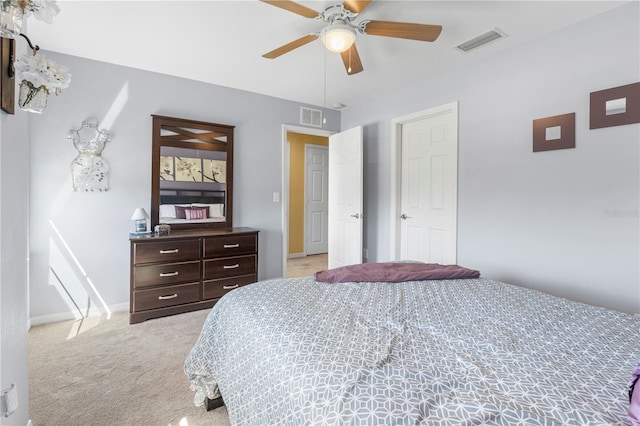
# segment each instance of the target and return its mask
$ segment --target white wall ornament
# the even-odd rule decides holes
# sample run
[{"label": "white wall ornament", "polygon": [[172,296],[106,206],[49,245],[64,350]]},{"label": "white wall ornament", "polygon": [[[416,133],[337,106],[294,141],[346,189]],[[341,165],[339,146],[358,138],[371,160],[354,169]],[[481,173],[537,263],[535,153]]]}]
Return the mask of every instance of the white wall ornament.
[{"label": "white wall ornament", "polygon": [[57,95],[70,84],[71,76],[67,68],[53,61],[48,59],[43,55],[36,55],[37,48],[32,55],[27,54],[22,56],[15,61],[14,66],[18,76],[22,80],[20,85],[18,103],[19,107],[27,112],[42,113],[46,109],[48,96],[51,92]]},{"label": "white wall ornament", "polygon": [[83,122],[78,130],[69,130],[67,134],[67,138],[72,140],[76,149],[78,150],[78,155],[71,163],[71,170],[73,187],[74,191],[84,191],[88,192],[99,191],[108,191],[109,164],[102,158],[101,153],[104,148],[106,143],[110,141],[111,135],[108,130],[99,130],[96,122]]}]

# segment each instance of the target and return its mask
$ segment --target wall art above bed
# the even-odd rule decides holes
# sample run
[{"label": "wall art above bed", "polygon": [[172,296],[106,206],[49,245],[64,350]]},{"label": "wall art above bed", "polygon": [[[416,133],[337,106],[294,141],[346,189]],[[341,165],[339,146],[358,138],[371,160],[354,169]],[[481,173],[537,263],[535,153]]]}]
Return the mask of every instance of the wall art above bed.
[{"label": "wall art above bed", "polygon": [[[161,155],[160,160],[161,164],[160,179],[164,181],[197,182],[201,182],[226,183],[226,160],[221,160],[205,158],[193,158],[177,156],[165,156]],[[203,154],[198,152],[199,155]]]}]

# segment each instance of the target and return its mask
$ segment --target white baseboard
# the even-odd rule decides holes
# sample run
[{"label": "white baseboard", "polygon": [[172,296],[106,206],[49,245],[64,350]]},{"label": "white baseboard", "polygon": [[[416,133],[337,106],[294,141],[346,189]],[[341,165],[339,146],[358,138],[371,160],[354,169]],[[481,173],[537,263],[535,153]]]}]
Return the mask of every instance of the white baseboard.
[{"label": "white baseboard", "polygon": [[[69,312],[64,312],[28,318],[28,327],[63,321],[74,320],[78,320],[83,318],[76,312],[67,311]],[[130,307],[129,302],[108,306],[109,312],[119,312],[128,311]],[[89,317],[101,316],[107,313],[103,310],[94,307],[89,310]]]}]

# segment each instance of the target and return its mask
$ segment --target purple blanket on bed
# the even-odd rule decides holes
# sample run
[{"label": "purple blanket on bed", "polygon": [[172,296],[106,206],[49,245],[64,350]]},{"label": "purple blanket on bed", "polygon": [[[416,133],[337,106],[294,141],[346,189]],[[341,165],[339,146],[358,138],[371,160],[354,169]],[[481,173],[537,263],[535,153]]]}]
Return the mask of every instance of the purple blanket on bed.
[{"label": "purple blanket on bed", "polygon": [[320,271],[315,273],[315,280],[328,283],[351,282],[397,282],[427,280],[464,279],[473,278],[478,278],[480,275],[479,271],[465,268],[457,265],[447,265],[420,263],[403,263],[390,262],[386,263],[370,263],[351,265],[332,269],[325,271]]}]

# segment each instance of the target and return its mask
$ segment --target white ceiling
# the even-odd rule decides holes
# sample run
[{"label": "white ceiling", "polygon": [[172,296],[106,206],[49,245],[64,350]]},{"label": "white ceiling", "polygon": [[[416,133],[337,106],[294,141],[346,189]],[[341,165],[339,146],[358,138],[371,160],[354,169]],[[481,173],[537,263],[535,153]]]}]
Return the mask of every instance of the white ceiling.
[{"label": "white ceiling", "polygon": [[[375,0],[354,22],[369,19],[443,25],[440,38],[433,43],[358,34],[357,46],[364,68],[360,74],[347,76],[340,56],[326,51],[319,39],[275,59],[262,58],[262,54],[311,32],[320,32],[322,23],[258,1],[62,1],[58,3],[61,10],[50,25],[29,17],[27,35],[43,49],[240,89],[309,104],[332,107],[336,104],[354,105],[383,93],[458,67],[464,66],[547,33],[621,5],[622,1],[391,1]],[[454,46],[496,27],[509,36],[468,53],[462,53]],[[331,1],[298,1],[303,5],[319,11],[341,0]]]}]

